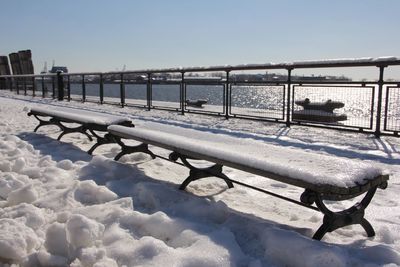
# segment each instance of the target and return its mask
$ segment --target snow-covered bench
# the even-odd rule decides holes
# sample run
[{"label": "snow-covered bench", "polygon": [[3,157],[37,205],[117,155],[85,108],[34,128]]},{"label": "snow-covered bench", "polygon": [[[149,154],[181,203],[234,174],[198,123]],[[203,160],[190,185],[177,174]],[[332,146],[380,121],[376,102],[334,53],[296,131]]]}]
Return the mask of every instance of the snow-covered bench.
[{"label": "snow-covered bench", "polygon": [[[102,136],[95,132],[107,132],[107,127],[111,125],[122,125],[132,127],[134,126],[130,120],[123,117],[102,113],[70,108],[57,107],[45,108],[34,107],[28,112],[28,116],[34,116],[39,121],[39,125],[34,130],[35,133],[41,126],[48,125],[55,125],[59,127],[62,132],[57,139],[60,140],[63,135],[70,133],[80,133],[84,134],[93,142],[92,136],[96,137],[97,141],[89,150],[88,153],[92,154],[97,147],[104,144],[114,143],[110,136],[106,134]],[[66,127],[67,123],[80,124],[76,127]],[[51,118],[45,121],[44,117]]]},{"label": "snow-covered bench", "polygon": [[[179,158],[184,165],[190,169],[189,177],[181,184],[180,189],[184,190],[190,182],[203,178],[215,176],[224,180],[230,188],[236,183],[264,192],[303,206],[322,212],[324,216],[323,223],[312,238],[319,240],[328,232],[353,224],[360,224],[365,230],[368,236],[374,236],[375,233],[371,225],[364,217],[364,211],[372,199],[378,187],[384,190],[387,186],[388,175],[383,174],[381,169],[360,161],[340,158],[303,151],[291,148],[265,144],[257,147],[246,145],[246,140],[239,144],[228,144],[221,142],[211,142],[210,139],[200,140],[175,134],[163,133],[154,130],[125,127],[114,125],[107,128],[109,132],[121,147],[122,151],[114,158],[118,160],[122,155],[138,152],[144,152],[156,157],[148,148],[148,144],[172,151],[168,158],[176,162]],[[223,165],[261,176],[306,189],[298,201],[228,178],[222,171]],[[324,204],[324,200],[332,200],[339,201],[353,198],[366,192],[363,199],[352,207],[339,212],[333,212]],[[207,168],[199,168],[190,163],[190,159],[202,159],[216,164]],[[142,143],[136,146],[128,146],[120,139],[132,139]]]}]

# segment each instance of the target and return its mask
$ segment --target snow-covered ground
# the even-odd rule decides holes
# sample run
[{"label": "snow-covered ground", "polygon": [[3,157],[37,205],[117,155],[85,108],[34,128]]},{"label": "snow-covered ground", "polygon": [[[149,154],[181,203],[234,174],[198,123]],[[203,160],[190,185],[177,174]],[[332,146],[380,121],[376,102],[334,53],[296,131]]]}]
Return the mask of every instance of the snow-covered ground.
[{"label": "snow-covered ground", "polygon": [[[400,182],[400,138],[390,137],[376,138],[368,135],[294,126],[289,129],[280,124],[234,119],[226,120],[221,118],[190,114],[183,116],[173,112],[160,111],[73,102],[61,102],[45,99],[19,96],[3,91],[0,95],[0,266],[183,266],[187,267],[210,266],[395,266],[400,265],[400,208],[399,204]],[[376,230],[376,237],[367,238],[363,229],[358,224],[326,234],[322,242],[310,239],[321,223],[322,214],[241,186],[228,190],[225,183],[215,178],[204,179],[190,184],[186,191],[178,191],[178,186],[189,173],[186,168],[161,159],[152,160],[149,156],[142,154],[127,155],[117,162],[112,159],[120,150],[116,144],[101,146],[92,157],[86,153],[92,144],[84,135],[75,134],[67,135],[60,141],[55,140],[60,130],[53,126],[42,127],[36,134],[32,132],[38,121],[26,115],[30,107],[67,106],[125,116],[132,119],[137,127],[161,129],[168,132],[211,133],[221,139],[247,139],[262,144],[275,145],[322,155],[334,156],[343,159],[368,161],[384,169],[391,176],[387,190],[379,190],[365,214]],[[226,173],[233,178],[298,200],[302,189],[250,174],[227,168]],[[352,205],[352,200],[330,204],[336,210]],[[157,154],[168,155],[168,151],[152,147]]]}]

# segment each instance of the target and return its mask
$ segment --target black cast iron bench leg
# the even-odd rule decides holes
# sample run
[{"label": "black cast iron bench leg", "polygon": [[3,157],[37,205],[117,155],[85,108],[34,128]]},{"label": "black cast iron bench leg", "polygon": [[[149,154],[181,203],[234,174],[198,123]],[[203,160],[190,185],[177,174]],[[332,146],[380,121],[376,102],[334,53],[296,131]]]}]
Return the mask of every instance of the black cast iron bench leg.
[{"label": "black cast iron bench leg", "polygon": [[189,175],[183,182],[178,189],[183,190],[192,182],[203,178],[212,177],[217,177],[223,179],[226,183],[229,189],[230,188],[234,188],[233,184],[230,180],[222,171],[223,166],[219,164],[215,164],[209,167],[205,168],[198,168],[194,166],[188,162],[189,157],[186,156],[176,152],[173,152],[169,155],[169,159],[173,161],[180,159],[184,165],[185,166],[190,169]]},{"label": "black cast iron bench leg", "polygon": [[122,142],[121,138],[114,135],[108,134],[111,136],[108,138],[113,138],[113,140],[120,145],[121,149],[121,152],[116,155],[114,159],[114,160],[118,161],[122,156],[129,154],[140,152],[145,153],[149,155],[154,159],[156,158],[155,154],[151,151],[148,148],[148,144],[142,143],[138,145],[134,146],[129,146]]},{"label": "black cast iron bench leg", "polygon": [[[343,227],[355,224],[360,224],[365,231],[368,237],[371,237],[375,235],[375,232],[371,224],[364,218],[365,210],[370,203],[378,187],[385,188],[385,183],[382,184],[372,187],[365,195],[363,199],[360,202],[345,210],[337,212],[333,212],[327,208],[323,201],[323,196],[319,193],[308,190],[305,191],[302,196],[302,202],[306,202],[311,205],[314,201],[320,211],[324,214],[323,223],[315,233],[312,239],[321,240],[327,232],[331,232]],[[306,199],[311,201],[305,201]]]},{"label": "black cast iron bench leg", "polygon": [[97,139],[97,142],[86,152],[91,155],[93,155],[92,154],[96,148],[102,145],[107,144],[115,143],[116,141],[114,137],[109,134],[105,134],[103,137],[94,132],[94,130],[90,129],[89,128],[89,132]]},{"label": "black cast iron bench leg", "polygon": [[74,128],[71,128],[67,127],[61,123],[61,121],[55,118],[52,118],[47,121],[39,118],[40,115],[32,114],[34,113],[29,112],[28,115],[29,116],[33,115],[39,122],[39,123],[40,124],[35,127],[34,132],[37,132],[38,129],[43,126],[48,125],[54,125],[58,127],[59,127],[62,132],[61,133],[56,140],[60,140],[65,134],[78,132],[84,134],[88,137],[90,141],[93,141],[92,137],[87,133],[87,129],[82,125]]},{"label": "black cast iron bench leg", "polygon": [[71,128],[64,125],[58,120],[54,118],[53,118],[49,120],[62,129],[62,133],[58,136],[57,140],[60,140],[64,135],[72,133],[81,133],[87,136],[90,141],[93,141],[93,139],[87,132],[88,129],[83,125]]},{"label": "black cast iron bench leg", "polygon": [[63,129],[57,124],[56,124],[50,120],[48,121],[44,120],[40,118],[36,115],[31,113],[28,113],[28,116],[32,116],[32,115],[39,121],[39,125],[36,126],[34,130],[34,132],[37,132],[38,129],[43,126],[48,125],[55,125],[59,127],[61,131]]},{"label": "black cast iron bench leg", "polygon": [[[102,136],[98,134],[89,126],[87,126],[87,127],[89,131],[97,140],[95,144],[86,152],[91,155],[92,155],[95,149],[100,146],[102,145],[114,143],[117,143],[117,141],[116,137],[109,133],[106,133]],[[135,127],[133,123],[131,122],[126,122],[122,124],[121,125],[129,127]],[[102,130],[98,130],[101,132],[102,132]]]}]

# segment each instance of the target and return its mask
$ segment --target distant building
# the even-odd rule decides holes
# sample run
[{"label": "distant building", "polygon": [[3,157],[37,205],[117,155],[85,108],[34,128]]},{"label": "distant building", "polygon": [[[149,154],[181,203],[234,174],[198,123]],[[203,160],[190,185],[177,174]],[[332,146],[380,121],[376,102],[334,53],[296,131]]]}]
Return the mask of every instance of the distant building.
[{"label": "distant building", "polygon": [[49,72],[51,73],[55,73],[59,72],[68,73],[68,71],[67,67],[61,66],[53,66]]}]

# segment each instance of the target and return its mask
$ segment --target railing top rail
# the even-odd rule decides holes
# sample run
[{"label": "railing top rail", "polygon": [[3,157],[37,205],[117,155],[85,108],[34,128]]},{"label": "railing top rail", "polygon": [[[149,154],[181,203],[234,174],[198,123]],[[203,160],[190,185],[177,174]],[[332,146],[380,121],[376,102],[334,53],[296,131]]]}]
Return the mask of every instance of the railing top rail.
[{"label": "railing top rail", "polygon": [[45,74],[27,74],[11,75],[0,75],[1,78],[25,78],[40,77],[38,78],[45,77],[54,77],[58,75],[54,73],[47,73]]},{"label": "railing top rail", "polygon": [[400,57],[380,57],[378,58],[365,58],[343,59],[317,60],[303,61],[297,61],[290,63],[276,63],[254,64],[228,65],[221,66],[199,67],[190,67],[182,68],[184,67],[159,69],[149,69],[126,71],[123,72],[117,71],[98,73],[70,73],[67,75],[78,75],[82,74],[89,75],[100,75],[98,74],[108,75],[124,73],[129,74],[165,73],[199,72],[220,71],[250,70],[273,69],[289,69],[312,68],[324,68],[347,67],[357,67],[380,66],[400,65]]},{"label": "railing top rail", "polygon": [[[231,65],[202,67],[189,67],[183,68],[183,67],[159,69],[149,69],[126,71],[96,72],[94,72],[60,73],[64,76],[83,75],[98,75],[133,74],[171,73],[202,72],[228,71],[243,70],[255,70],[278,69],[288,69],[321,68],[354,67],[384,67],[396,65],[400,65],[400,57],[383,57],[375,58],[367,57],[369,58],[338,59],[320,60],[298,61],[287,63],[276,63],[254,64]],[[4,78],[11,77],[34,77],[53,76],[57,74],[38,74],[34,75],[4,75],[0,76]]]}]

